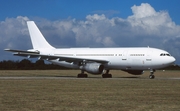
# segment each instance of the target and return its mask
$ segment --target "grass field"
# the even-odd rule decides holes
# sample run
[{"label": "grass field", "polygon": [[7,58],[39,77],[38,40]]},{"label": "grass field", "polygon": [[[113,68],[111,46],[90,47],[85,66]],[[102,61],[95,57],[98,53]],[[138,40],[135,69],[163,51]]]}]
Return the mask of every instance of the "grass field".
[{"label": "grass field", "polygon": [[[148,79],[149,72],[145,72],[145,74],[140,76],[133,76],[121,71],[112,71],[113,77],[112,79],[104,79],[99,75],[97,76],[93,75],[89,75],[90,79],[42,79],[0,79],[0,111],[111,111],[145,111],[143,110],[158,111],[162,110],[165,111],[175,111],[180,110],[180,80],[168,79],[169,78],[180,78],[180,71],[158,71],[155,73],[156,79],[152,80]],[[13,71],[5,71],[1,70],[0,73],[0,77],[51,77],[56,77],[61,78],[63,77],[76,78],[76,76],[79,71],[77,70],[35,70]]]}]

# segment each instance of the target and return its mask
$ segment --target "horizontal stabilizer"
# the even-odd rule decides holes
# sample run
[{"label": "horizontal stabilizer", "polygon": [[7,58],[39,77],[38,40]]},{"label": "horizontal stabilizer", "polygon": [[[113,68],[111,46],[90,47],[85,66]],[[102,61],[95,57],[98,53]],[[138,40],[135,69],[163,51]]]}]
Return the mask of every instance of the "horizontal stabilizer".
[{"label": "horizontal stabilizer", "polygon": [[32,51],[20,50],[8,49],[4,49],[4,51],[15,52],[20,54],[21,53],[26,53],[35,54],[39,54],[39,51]]}]

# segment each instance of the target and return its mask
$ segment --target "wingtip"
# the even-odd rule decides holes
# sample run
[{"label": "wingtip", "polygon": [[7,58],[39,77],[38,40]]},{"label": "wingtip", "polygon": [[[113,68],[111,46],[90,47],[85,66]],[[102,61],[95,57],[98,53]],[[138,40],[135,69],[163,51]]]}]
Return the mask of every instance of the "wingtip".
[{"label": "wingtip", "polygon": [[9,51],[11,49],[4,49],[4,51]]}]

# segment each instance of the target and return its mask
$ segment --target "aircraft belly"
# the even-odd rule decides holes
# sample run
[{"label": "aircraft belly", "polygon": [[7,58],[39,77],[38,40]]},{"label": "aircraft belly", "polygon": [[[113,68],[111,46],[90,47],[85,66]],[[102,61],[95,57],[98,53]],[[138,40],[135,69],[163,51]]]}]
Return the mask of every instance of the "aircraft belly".
[{"label": "aircraft belly", "polygon": [[142,59],[132,59],[128,58],[126,59],[119,59],[119,61],[117,61],[117,59],[114,60],[108,63],[108,67],[112,69],[146,69],[146,67],[144,67],[144,60]]},{"label": "aircraft belly", "polygon": [[132,59],[132,61],[131,59],[129,63],[128,61],[129,66],[132,68],[143,68],[144,64],[144,61],[141,59]]},{"label": "aircraft belly", "polygon": [[108,69],[125,69],[126,67],[125,63],[126,65],[127,63],[126,62],[118,61],[116,59],[114,60],[109,62],[106,67],[108,67]]}]

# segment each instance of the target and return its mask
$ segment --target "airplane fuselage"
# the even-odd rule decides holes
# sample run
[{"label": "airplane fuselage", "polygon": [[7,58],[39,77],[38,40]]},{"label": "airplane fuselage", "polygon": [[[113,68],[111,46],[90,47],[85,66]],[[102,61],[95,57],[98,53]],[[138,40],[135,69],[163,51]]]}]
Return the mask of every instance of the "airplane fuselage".
[{"label": "airplane fuselage", "polygon": [[[50,54],[52,54],[56,56],[63,56],[77,58],[85,58],[85,61],[87,58],[101,60],[105,60],[109,61],[108,63],[104,63],[105,69],[112,69],[131,70],[140,70],[153,69],[157,69],[165,67],[170,65],[174,63],[171,61],[175,61],[174,57],[173,57],[167,52],[163,50],[154,48],[145,47],[141,48],[143,47],[139,48],[73,48],[55,49],[50,51]],[[52,62],[59,65],[65,66],[71,68],[79,68],[79,64],[75,62],[65,62],[57,60],[49,60]],[[47,54],[46,50],[43,54]]]}]

